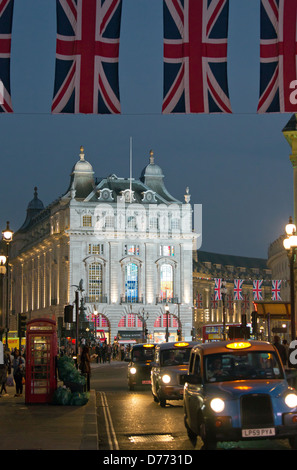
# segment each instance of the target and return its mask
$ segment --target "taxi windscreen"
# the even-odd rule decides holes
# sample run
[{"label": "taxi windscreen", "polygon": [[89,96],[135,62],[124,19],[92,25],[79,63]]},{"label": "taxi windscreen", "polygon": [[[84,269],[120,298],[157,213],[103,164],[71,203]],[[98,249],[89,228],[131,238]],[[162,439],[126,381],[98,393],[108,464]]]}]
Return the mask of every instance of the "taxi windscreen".
[{"label": "taxi windscreen", "polygon": [[137,348],[132,350],[132,362],[141,362],[152,361],[154,357],[154,348]]},{"label": "taxi windscreen", "polygon": [[225,353],[209,355],[204,357],[204,364],[205,378],[206,382],[215,382],[241,380],[276,379],[284,379],[283,370],[279,363],[277,356],[274,352],[251,351],[238,354],[232,353]]},{"label": "taxi windscreen", "polygon": [[191,348],[178,348],[176,349],[168,349],[161,352],[160,361],[161,366],[170,366],[188,364],[189,362],[190,355],[191,351]]}]

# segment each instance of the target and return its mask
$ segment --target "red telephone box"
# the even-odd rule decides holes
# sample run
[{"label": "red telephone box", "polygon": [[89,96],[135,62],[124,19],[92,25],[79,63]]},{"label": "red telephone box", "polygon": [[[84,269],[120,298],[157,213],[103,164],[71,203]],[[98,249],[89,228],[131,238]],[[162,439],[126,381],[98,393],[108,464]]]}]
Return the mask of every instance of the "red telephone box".
[{"label": "red telephone box", "polygon": [[53,394],[57,387],[56,359],[58,350],[56,324],[55,320],[44,318],[31,320],[27,322],[26,340],[26,370],[25,393],[25,399],[26,403],[47,403],[52,401]]}]

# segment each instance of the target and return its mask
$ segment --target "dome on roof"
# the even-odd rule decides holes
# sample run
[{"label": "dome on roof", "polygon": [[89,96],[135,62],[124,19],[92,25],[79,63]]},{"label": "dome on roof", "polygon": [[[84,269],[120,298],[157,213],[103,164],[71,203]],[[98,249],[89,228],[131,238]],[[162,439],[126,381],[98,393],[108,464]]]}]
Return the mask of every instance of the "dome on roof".
[{"label": "dome on roof", "polygon": [[34,190],[34,197],[29,203],[27,207],[27,212],[25,221],[20,229],[20,231],[26,229],[31,223],[35,216],[37,216],[44,208],[42,201],[38,198],[37,187],[35,187]]},{"label": "dome on roof", "polygon": [[34,198],[30,201],[28,205],[27,210],[37,211],[45,209],[44,208],[44,206],[41,200],[38,198],[37,187],[34,187]]},{"label": "dome on roof", "polygon": [[162,169],[157,165],[154,162],[154,154],[152,150],[150,152],[150,162],[143,170],[141,174],[141,177],[155,177],[153,176],[160,177],[164,177]]},{"label": "dome on roof", "polygon": [[85,156],[83,146],[80,149],[80,159],[74,166],[72,170],[70,184],[68,190],[75,190],[75,197],[80,199],[84,199],[86,197],[91,193],[94,188],[95,184],[94,176],[94,172],[91,164],[85,160],[84,156]]},{"label": "dome on roof", "polygon": [[89,162],[84,159],[85,154],[83,153],[84,149],[82,146],[80,149],[81,153],[80,154],[80,159],[74,166],[72,170],[72,173],[94,173],[93,170],[92,166]]}]

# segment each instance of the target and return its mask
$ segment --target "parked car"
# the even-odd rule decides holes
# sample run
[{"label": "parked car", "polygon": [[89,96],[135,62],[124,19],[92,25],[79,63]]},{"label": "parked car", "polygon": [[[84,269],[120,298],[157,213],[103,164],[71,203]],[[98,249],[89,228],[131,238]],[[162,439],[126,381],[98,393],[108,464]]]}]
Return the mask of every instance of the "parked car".
[{"label": "parked car", "polygon": [[135,344],[132,348],[129,355],[126,360],[129,361],[128,368],[128,386],[130,390],[133,390],[135,386],[142,385],[151,385],[151,366],[154,356],[155,344],[151,343],[146,343],[144,344]]},{"label": "parked car", "polygon": [[155,357],[151,372],[151,385],[153,397],[155,402],[159,402],[161,407],[166,407],[166,400],[178,400],[183,399],[184,379],[187,374],[191,349],[198,343],[196,342],[169,342],[158,344],[155,349]]},{"label": "parked car", "polygon": [[253,439],[281,439],[288,438],[292,448],[297,449],[297,391],[288,385],[284,369],[279,355],[275,347],[268,342],[243,340],[201,344],[192,349],[189,366],[189,375],[185,378],[184,397],[184,419],[188,435],[191,439],[202,438],[205,448],[215,448],[218,441],[239,441]]}]

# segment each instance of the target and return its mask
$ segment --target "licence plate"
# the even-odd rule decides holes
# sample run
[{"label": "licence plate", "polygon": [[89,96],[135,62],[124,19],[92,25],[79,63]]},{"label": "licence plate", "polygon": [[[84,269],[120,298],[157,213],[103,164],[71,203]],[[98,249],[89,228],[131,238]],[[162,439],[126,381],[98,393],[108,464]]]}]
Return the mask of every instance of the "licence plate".
[{"label": "licence plate", "polygon": [[142,384],[151,384],[151,380],[142,380]]},{"label": "licence plate", "polygon": [[253,429],[243,429],[242,432],[242,437],[263,437],[267,436],[267,437],[276,435],[275,434],[275,428],[257,428]]}]

